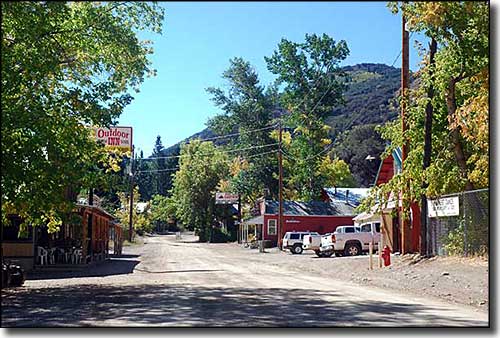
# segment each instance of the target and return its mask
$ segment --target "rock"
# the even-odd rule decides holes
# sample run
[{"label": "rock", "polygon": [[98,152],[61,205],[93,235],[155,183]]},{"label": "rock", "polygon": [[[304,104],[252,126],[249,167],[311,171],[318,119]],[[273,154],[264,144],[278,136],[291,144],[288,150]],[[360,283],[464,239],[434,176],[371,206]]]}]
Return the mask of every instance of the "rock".
[{"label": "rock", "polygon": [[434,282],[432,285],[431,283],[431,287],[435,287],[435,286]]},{"label": "rock", "polygon": [[362,279],[363,282],[367,282],[372,280],[370,279],[365,277],[365,278]]},{"label": "rock", "polygon": [[450,272],[445,272],[447,271],[444,272],[440,275],[445,276],[451,275],[448,273]]},{"label": "rock", "polygon": [[486,303],[486,301],[483,301],[479,302],[479,305],[485,305]]}]

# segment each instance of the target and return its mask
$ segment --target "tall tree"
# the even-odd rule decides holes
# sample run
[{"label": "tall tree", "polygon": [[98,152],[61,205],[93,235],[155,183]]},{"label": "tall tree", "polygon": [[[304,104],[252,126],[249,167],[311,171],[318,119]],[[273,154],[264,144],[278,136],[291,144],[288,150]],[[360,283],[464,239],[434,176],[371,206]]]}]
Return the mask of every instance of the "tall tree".
[{"label": "tall tree", "polygon": [[338,64],[349,55],[347,44],[344,40],[337,42],[327,35],[306,34],[304,43],[298,43],[282,39],[273,55],[265,58],[269,70],[277,76],[277,84],[284,87],[281,97],[281,105],[290,112],[285,121],[293,130],[291,143],[287,149],[288,157],[293,160],[293,171],[289,171],[287,186],[297,192],[299,198],[306,200],[318,199],[328,179],[319,169],[331,144],[328,134],[329,127],[325,123],[325,119],[331,112],[333,108],[342,102],[342,94],[345,89],[343,74]]},{"label": "tall tree", "polygon": [[175,174],[172,192],[172,197],[176,204],[175,207],[176,216],[186,227],[193,228],[197,233],[201,241],[206,241],[210,239],[211,228],[215,213],[214,208],[216,188],[221,180],[227,178],[228,170],[228,159],[226,154],[214,146],[212,142],[202,142],[198,140],[194,140],[187,144],[183,144],[181,148],[179,164],[180,168]]},{"label": "tall tree", "polygon": [[[89,125],[108,126],[121,114],[124,108],[133,99],[128,90],[137,89],[147,74],[153,74],[147,55],[152,53],[151,45],[137,38],[137,30],[161,31],[163,12],[157,5],[140,2],[4,2],[1,4],[2,14],[2,51],[1,55],[2,79],[2,121],[2,215],[18,213],[31,224],[49,224],[49,231],[57,230],[61,214],[72,209],[65,197],[65,190],[70,187],[77,191],[79,187],[98,186],[105,172],[97,166],[97,162],[107,162],[106,153],[92,140]],[[119,159],[115,159],[111,169],[116,169]]]},{"label": "tall tree", "polygon": [[[380,163],[380,156],[383,152],[385,148],[385,142],[376,130],[376,125],[359,125],[344,133],[339,137],[333,150],[334,154],[349,164],[350,170],[358,185],[364,187],[371,187],[374,183]],[[367,160],[368,155],[375,158],[372,160]]]},{"label": "tall tree", "polygon": [[208,127],[219,135],[224,135],[232,133],[240,133],[237,137],[227,138],[226,145],[234,150],[243,149],[237,153],[241,158],[245,160],[247,165],[234,172],[228,188],[243,195],[244,199],[251,201],[261,196],[265,188],[269,189],[272,195],[277,196],[277,181],[273,174],[277,171],[276,153],[269,154],[270,151],[276,150],[277,146],[266,146],[276,142],[270,137],[274,113],[278,105],[276,91],[273,87],[266,88],[260,84],[257,73],[250,63],[240,58],[230,59],[230,67],[221,75],[227,82],[228,90],[211,87],[206,90],[211,94],[214,104],[222,109],[222,113],[209,120]]}]

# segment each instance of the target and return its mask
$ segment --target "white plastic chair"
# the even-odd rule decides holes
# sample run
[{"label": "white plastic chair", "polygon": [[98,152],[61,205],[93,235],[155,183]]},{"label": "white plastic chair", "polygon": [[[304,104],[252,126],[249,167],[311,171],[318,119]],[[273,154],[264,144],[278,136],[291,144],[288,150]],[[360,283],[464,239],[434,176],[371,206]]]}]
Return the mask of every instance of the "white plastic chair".
[{"label": "white plastic chair", "polygon": [[75,249],[72,254],[72,263],[75,264],[80,264],[82,260],[82,249]]},{"label": "white plastic chair", "polygon": [[55,254],[56,248],[52,248],[48,249],[48,264],[55,264]]},{"label": "white plastic chair", "polygon": [[47,250],[42,247],[38,246],[37,249],[37,256],[40,260],[40,265],[44,265],[48,264],[48,254]]}]

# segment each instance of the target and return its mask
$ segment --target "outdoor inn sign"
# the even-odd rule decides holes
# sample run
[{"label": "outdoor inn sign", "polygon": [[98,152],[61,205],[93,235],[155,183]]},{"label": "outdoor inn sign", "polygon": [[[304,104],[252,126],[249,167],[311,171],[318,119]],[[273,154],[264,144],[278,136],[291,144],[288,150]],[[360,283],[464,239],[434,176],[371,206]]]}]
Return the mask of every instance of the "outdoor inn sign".
[{"label": "outdoor inn sign", "polygon": [[114,148],[131,151],[132,149],[132,127],[114,126],[109,128],[101,127],[94,127],[93,130],[94,137],[96,141],[104,144],[106,148]]}]

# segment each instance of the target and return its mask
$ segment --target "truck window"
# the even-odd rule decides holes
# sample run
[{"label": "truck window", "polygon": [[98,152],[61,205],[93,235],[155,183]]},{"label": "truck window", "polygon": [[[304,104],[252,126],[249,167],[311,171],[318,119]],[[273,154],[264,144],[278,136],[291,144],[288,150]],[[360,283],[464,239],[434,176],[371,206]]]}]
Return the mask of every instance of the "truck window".
[{"label": "truck window", "polygon": [[371,224],[364,224],[363,226],[362,224],[360,231],[363,232],[371,232]]},{"label": "truck window", "polygon": [[375,232],[379,233],[380,232],[380,228],[381,224],[379,223],[374,223],[375,227]]},{"label": "truck window", "polygon": [[292,233],[291,235],[290,233],[290,239],[300,239],[300,234],[296,233]]},{"label": "truck window", "polygon": [[353,233],[355,232],[355,228],[353,227],[346,227],[345,229],[345,233]]}]

